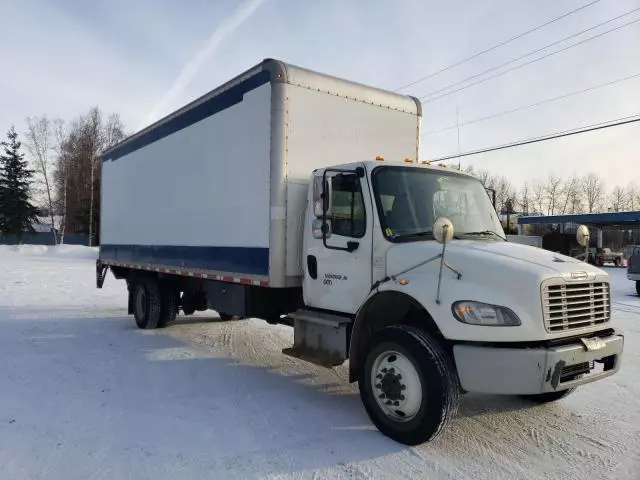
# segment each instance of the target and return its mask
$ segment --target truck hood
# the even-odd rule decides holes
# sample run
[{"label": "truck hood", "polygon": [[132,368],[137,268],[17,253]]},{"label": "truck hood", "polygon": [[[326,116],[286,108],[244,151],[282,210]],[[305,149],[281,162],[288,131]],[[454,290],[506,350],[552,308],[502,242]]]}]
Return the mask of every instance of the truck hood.
[{"label": "truck hood", "polygon": [[[536,247],[508,242],[475,240],[454,240],[447,244],[446,253],[446,258],[449,263],[458,263],[460,268],[472,264],[481,264],[489,268],[511,267],[520,270],[526,270],[546,277],[553,276],[561,276],[577,272],[586,273],[590,276],[601,275],[608,275],[604,271],[585,262],[571,257]],[[405,270],[441,252],[442,246],[433,241],[428,241],[395,245],[387,251],[387,274],[392,275]]]}]

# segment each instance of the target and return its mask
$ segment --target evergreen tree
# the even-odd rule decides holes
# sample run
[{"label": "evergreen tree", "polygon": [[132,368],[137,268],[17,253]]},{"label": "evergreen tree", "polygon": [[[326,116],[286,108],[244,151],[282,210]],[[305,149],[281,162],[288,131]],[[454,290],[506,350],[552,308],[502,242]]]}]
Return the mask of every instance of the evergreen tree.
[{"label": "evergreen tree", "polygon": [[6,234],[15,235],[19,244],[21,242],[23,232],[34,232],[32,224],[37,221],[37,208],[30,203],[30,187],[33,175],[33,171],[28,168],[28,164],[20,150],[22,145],[13,126],[7,133],[7,141],[0,142],[0,230]]}]

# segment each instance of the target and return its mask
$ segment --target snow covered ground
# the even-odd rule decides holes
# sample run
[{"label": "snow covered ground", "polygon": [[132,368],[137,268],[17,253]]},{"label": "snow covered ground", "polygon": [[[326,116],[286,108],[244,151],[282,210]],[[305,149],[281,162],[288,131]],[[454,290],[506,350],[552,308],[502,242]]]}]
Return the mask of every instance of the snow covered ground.
[{"label": "snow covered ground", "polygon": [[512,397],[465,395],[453,425],[435,442],[414,448],[403,447],[378,433],[369,422],[354,386],[347,383],[345,369],[327,370],[283,356],[279,351],[291,342],[291,330],[257,321],[220,322],[213,313],[184,319],[164,330],[140,332],[126,313],[125,285],[108,276],[104,290],[95,289],[94,266],[95,250],[79,247],[0,247],[0,479],[252,479],[256,478],[495,479],[640,479],[640,301],[622,269],[608,269],[612,276],[615,324],[627,334],[623,364],[618,376],[584,387],[567,399],[552,405],[534,406]]}]

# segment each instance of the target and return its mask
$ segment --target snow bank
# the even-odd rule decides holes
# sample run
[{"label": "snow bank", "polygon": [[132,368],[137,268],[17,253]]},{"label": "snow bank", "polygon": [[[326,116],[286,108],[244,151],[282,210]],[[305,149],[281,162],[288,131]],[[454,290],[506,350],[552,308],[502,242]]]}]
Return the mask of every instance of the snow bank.
[{"label": "snow bank", "polygon": [[68,258],[93,260],[97,259],[98,253],[98,247],[90,247],[79,245],[59,245],[55,246],[37,245],[0,245],[0,254],[10,252],[30,256],[51,256]]}]

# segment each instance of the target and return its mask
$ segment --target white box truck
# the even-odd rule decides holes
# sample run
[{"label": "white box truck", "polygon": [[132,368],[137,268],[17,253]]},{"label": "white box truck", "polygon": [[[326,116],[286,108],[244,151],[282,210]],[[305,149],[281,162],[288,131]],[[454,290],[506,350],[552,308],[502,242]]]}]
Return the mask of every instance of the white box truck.
[{"label": "white box truck", "polygon": [[283,353],[329,367],[349,362],[350,381],[359,383],[360,395],[370,418],[381,432],[406,445],[434,439],[454,416],[460,395],[468,391],[523,396],[540,403],[561,399],[580,385],[606,378],[619,370],[624,337],[612,327],[609,276],[602,270],[566,256],[506,241],[497,215],[480,181],[455,169],[418,162],[421,104],[412,97],[391,93],[272,60],[267,60],[104,152],[102,159],[100,251],[96,271],[98,289],[109,271],[129,285],[128,311],[141,329],[161,328],[173,321],[179,311],[186,315],[211,308],[224,317],[253,317],[294,327],[294,344]]}]

